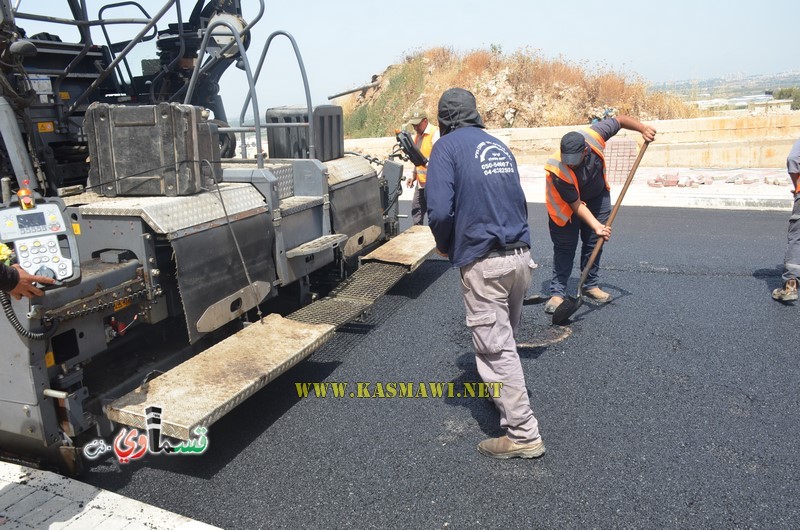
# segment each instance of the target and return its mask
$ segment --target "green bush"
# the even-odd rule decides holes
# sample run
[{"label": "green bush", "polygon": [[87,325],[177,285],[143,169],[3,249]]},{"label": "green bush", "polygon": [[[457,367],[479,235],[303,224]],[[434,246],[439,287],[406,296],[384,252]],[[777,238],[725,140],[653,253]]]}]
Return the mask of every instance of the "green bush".
[{"label": "green bush", "polygon": [[403,116],[414,104],[425,88],[424,77],[426,67],[421,56],[417,56],[399,66],[397,72],[392,75],[388,86],[372,104],[361,106],[344,116],[344,129],[347,138],[374,138],[394,135],[394,131],[403,125]]},{"label": "green bush", "polygon": [[790,88],[783,88],[776,90],[773,94],[773,98],[778,99],[792,99],[793,101],[791,105],[791,110],[800,110],[800,88],[796,87],[792,87]]}]

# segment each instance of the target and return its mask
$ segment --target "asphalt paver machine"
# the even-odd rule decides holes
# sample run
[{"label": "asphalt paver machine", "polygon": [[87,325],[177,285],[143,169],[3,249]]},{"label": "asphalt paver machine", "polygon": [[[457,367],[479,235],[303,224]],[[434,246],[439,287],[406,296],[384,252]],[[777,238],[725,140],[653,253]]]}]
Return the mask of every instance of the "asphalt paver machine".
[{"label": "asphalt paver machine", "polygon": [[[269,36],[256,64],[247,58],[254,26],[264,17],[264,1],[250,3],[252,21],[245,20],[240,0],[199,0],[183,12],[179,0],[168,0],[152,14],[136,1],[91,6],[87,0],[63,0],[73,16],[60,18],[47,13],[51,2],[0,0],[0,174],[2,181],[0,236],[7,259],[30,272],[55,278],[42,297],[17,301],[2,293],[0,324],[0,456],[61,466],[66,473],[80,470],[83,440],[109,436],[122,425],[145,428],[145,408],[157,402],[164,436],[186,440],[198,425],[207,426],[318,347],[341,324],[356,317],[433,249],[429,233],[419,229],[398,236],[398,201],[403,165],[393,158],[378,160],[344,154],[341,108],[331,105],[313,106],[299,49],[292,36],[279,30]],[[275,38],[289,38],[303,78],[306,106],[259,110],[256,86],[267,73],[267,51]],[[230,127],[218,81],[228,73],[245,78],[249,89],[236,127]],[[108,38],[117,24],[137,28],[135,37],[117,43]],[[146,45],[156,50],[135,69],[131,59]],[[57,30],[33,33],[24,28],[44,22]],[[122,8],[140,11],[142,16],[124,18],[114,15]],[[57,29],[79,35],[71,43]]]}]

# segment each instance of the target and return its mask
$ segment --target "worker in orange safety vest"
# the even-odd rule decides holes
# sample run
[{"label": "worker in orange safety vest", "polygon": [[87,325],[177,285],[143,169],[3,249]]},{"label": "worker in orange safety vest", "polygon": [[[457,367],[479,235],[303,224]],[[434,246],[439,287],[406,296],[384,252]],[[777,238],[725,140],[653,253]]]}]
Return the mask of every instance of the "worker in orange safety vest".
[{"label": "worker in orange safety vest", "polygon": [[[409,114],[408,122],[413,128],[416,134],[414,138],[415,144],[423,156],[430,159],[431,149],[440,136],[439,128],[429,123],[426,112],[421,109],[416,109]],[[416,186],[412,202],[412,216],[414,225],[422,225],[427,209],[427,202],[425,194],[425,186],[427,178],[427,165],[415,166],[411,179],[407,183],[408,187]]]},{"label": "worker in orange safety vest", "polygon": [[[546,177],[546,203],[549,219],[549,230],[554,249],[553,276],[550,286],[551,297],[545,306],[545,311],[552,314],[565,299],[567,282],[571,274],[579,236],[582,242],[580,266],[583,271],[599,237],[609,240],[611,228],[605,225],[611,212],[610,189],[606,176],[606,166],[604,152],[606,142],[622,128],[640,132],[645,141],[653,141],[657,131],[653,128],[623,114],[594,123],[587,129],[568,133],[561,138],[560,148],[545,165]],[[598,274],[601,252],[597,257],[584,283],[583,294],[600,303],[610,302],[611,296],[598,287]]]}]

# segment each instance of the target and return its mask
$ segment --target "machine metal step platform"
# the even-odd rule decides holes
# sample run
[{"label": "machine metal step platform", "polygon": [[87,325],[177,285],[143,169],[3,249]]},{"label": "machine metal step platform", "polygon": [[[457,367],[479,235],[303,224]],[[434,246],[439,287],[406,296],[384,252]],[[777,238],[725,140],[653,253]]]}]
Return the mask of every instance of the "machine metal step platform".
[{"label": "machine metal step platform", "polygon": [[281,215],[287,217],[305,210],[323,205],[324,201],[323,197],[295,196],[281,199],[280,204]]},{"label": "machine metal step platform", "polygon": [[298,256],[309,255],[331,248],[335,248],[340,244],[347,241],[348,237],[344,234],[329,234],[305,243],[294,248],[290,249],[286,252],[286,257],[290,259]]},{"label": "machine metal step platform", "polygon": [[435,249],[435,241],[429,227],[421,225],[414,225],[403,232],[397,237],[388,242],[361,259],[361,263],[378,263],[397,264],[407,266],[410,272],[415,271]]},{"label": "machine metal step platform", "polygon": [[112,422],[139,429],[147,429],[145,409],[152,406],[161,407],[161,433],[172,438],[188,441],[197,427],[208,427],[257,391],[312,353],[333,336],[335,329],[360,316],[405,275],[415,270],[434,250],[435,243],[428,227],[412,227],[363,258],[361,267],[345,282],[332,291],[330,295],[284,317],[272,314],[240,331],[143,385],[107,406],[106,415]]}]

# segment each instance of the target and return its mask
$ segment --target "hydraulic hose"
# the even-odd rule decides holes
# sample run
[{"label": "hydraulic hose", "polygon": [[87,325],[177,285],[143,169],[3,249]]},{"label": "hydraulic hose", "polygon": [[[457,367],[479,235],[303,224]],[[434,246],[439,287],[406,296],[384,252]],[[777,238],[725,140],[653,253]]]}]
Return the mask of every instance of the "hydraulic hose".
[{"label": "hydraulic hose", "polygon": [[6,292],[0,290],[0,303],[8,320],[19,335],[30,340],[46,340],[54,334],[58,327],[58,320],[53,320],[51,326],[43,332],[32,332],[24,328],[18,319],[11,305],[10,298]]}]

